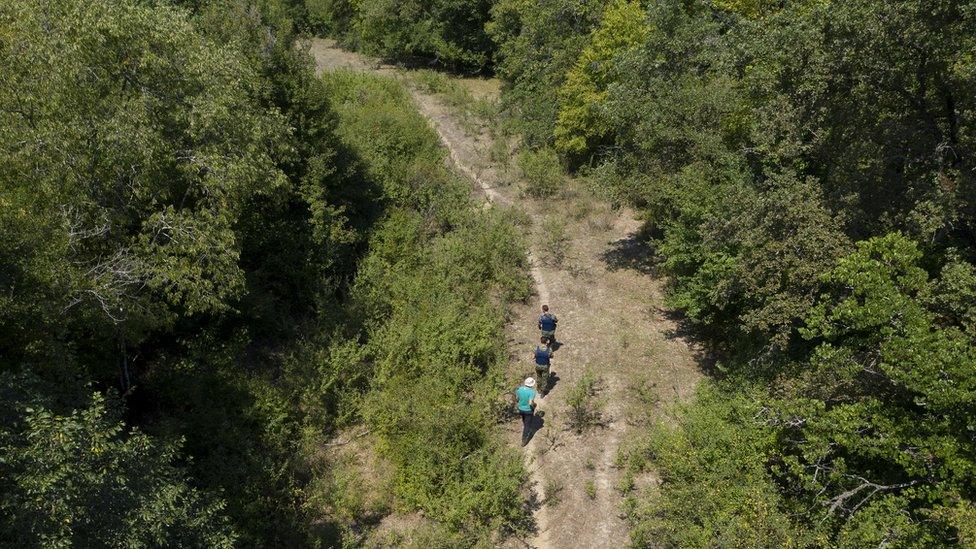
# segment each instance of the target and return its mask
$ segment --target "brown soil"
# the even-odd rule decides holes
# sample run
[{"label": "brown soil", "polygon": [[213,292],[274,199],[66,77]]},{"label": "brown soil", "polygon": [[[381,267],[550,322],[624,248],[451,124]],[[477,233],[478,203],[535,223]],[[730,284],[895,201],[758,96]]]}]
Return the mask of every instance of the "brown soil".
[{"label": "brown soil", "polygon": [[[528,303],[514,304],[509,332],[510,376],[513,386],[534,372],[531,352],[538,340],[537,320],[541,304],[548,303],[560,320],[557,338],[561,344],[552,363],[556,382],[540,404],[541,426],[523,452],[538,501],[545,502],[535,510],[536,532],[531,540],[509,540],[505,546],[529,545],[541,548],[621,547],[628,543],[628,526],[621,511],[620,474],[614,464],[621,444],[640,422],[669,404],[690,397],[701,375],[696,351],[680,334],[680,326],[663,310],[662,281],[652,273],[638,234],[642,225],[629,209],[615,210],[584,192],[570,191],[560,198],[545,201],[523,198],[518,181],[511,183],[512,165],[493,162],[490,156],[492,141],[490,128],[463,119],[436,96],[409,89],[417,105],[440,136],[455,169],[475,184],[487,203],[522,209],[533,222],[525,228],[537,294]],[[601,379],[594,400],[602,410],[599,423],[578,435],[569,428],[566,397],[588,367]],[[397,75],[397,70],[336,48],[331,41],[314,40],[310,48],[320,70],[347,68]],[[565,221],[569,247],[562,262],[542,262],[551,255],[544,240],[544,226],[556,218]],[[513,446],[519,446],[521,425],[510,425],[505,435]],[[482,89],[497,90],[497,84],[482,84]]]}]

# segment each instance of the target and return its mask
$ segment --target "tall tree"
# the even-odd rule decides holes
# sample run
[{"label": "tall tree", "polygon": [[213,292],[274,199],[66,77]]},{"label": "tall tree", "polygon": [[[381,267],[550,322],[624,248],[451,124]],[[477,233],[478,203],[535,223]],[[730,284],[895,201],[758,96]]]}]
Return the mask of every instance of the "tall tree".
[{"label": "tall tree", "polygon": [[171,445],[161,445],[137,430],[130,431],[110,412],[104,399],[97,392],[83,409],[62,415],[49,408],[35,395],[37,379],[0,373],[0,392],[6,398],[18,393],[21,398],[0,400],[0,480],[3,496],[0,501],[0,542],[12,546],[41,546],[130,547],[134,546],[181,547],[192,546],[233,547],[235,537],[220,502],[190,487],[183,472],[173,465],[179,450]]}]

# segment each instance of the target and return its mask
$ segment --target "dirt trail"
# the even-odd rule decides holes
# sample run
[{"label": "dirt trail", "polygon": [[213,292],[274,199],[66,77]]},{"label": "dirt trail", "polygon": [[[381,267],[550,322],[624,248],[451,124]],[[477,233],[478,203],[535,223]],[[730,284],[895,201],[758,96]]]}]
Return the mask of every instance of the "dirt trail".
[{"label": "dirt trail", "polygon": [[[536,284],[536,298],[529,303],[515,305],[512,325],[508,326],[511,379],[521,379],[534,373],[531,353],[539,333],[536,326],[540,305],[547,302],[561,321],[556,335],[561,344],[553,360],[554,385],[539,406],[541,426],[523,452],[538,501],[545,502],[535,510],[537,531],[528,544],[541,548],[621,547],[627,544],[627,525],[621,511],[622,496],[618,489],[620,473],[613,465],[621,443],[637,421],[667,403],[690,395],[701,376],[694,349],[680,335],[679,327],[663,312],[661,280],[650,274],[637,235],[641,225],[631,211],[610,209],[604,204],[568,198],[552,204],[521,198],[517,185],[506,184],[506,166],[493,165],[489,155],[492,143],[489,129],[466,122],[435,96],[408,87],[420,111],[426,116],[448,150],[454,168],[477,185],[486,202],[522,209],[533,221],[529,237],[531,272]],[[568,428],[566,397],[588,368],[601,379],[595,399],[602,407],[601,424],[577,435]],[[396,74],[396,70],[334,47],[330,41],[316,39],[310,47],[320,70],[339,68]],[[569,248],[563,261],[543,263],[548,251],[541,246],[545,224],[558,218],[565,221]],[[519,445],[520,425],[512,425],[506,435],[513,447]]]}]

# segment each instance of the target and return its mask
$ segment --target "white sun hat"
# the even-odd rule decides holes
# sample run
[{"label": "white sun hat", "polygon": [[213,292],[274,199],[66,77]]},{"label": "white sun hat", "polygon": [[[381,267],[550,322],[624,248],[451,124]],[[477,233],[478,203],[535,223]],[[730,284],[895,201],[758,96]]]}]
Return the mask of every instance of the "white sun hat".
[{"label": "white sun hat", "polygon": [[536,383],[534,379],[531,377],[529,377],[525,379],[524,384],[526,387],[534,387]]}]

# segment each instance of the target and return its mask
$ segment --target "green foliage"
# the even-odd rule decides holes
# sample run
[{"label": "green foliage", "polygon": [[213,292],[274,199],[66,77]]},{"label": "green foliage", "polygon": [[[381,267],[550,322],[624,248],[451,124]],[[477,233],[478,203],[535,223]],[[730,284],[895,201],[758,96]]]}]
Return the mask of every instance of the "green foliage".
[{"label": "green foliage", "polygon": [[949,250],[947,258],[937,279],[933,281],[925,295],[925,301],[928,307],[939,316],[945,320],[942,322],[960,327],[962,332],[976,339],[976,266],[960,258],[956,250]]},{"label": "green foliage", "polygon": [[596,486],[594,480],[591,479],[586,482],[584,486],[584,490],[587,496],[591,499],[595,499],[597,494],[596,493]]},{"label": "green foliage", "polygon": [[[267,143],[282,139],[286,127],[278,115],[253,105],[250,90],[243,84],[255,76],[228,48],[213,47],[194,34],[189,24],[173,10],[124,4],[116,7],[64,0],[47,5],[43,12],[22,1],[4,6],[5,49],[0,50],[6,75],[0,89],[5,198],[12,208],[37,216],[32,228],[59,236],[31,251],[44,257],[56,254],[57,275],[42,277],[55,285],[42,291],[58,301],[48,306],[72,313],[67,317],[111,331],[118,322],[128,340],[137,340],[151,330],[171,326],[177,317],[226,312],[244,288],[244,274],[237,263],[241,241],[235,230],[245,202],[281,187],[284,179],[275,169]],[[17,271],[31,277],[30,255]],[[98,39],[100,35],[113,35],[111,43]],[[51,340],[53,334],[37,334]]]},{"label": "green foliage", "polygon": [[[677,276],[670,288],[670,303],[685,309],[690,317],[745,349],[755,340],[779,350],[788,346],[796,326],[812,305],[820,280],[820,274],[831,267],[835,258],[844,252],[849,244],[820,198],[812,181],[797,181],[791,177],[779,177],[769,180],[761,191],[734,185],[725,186],[725,203],[695,202],[695,192],[706,192],[699,186],[673,190],[684,216],[664,223],[670,230],[660,247],[664,265]],[[696,224],[694,230],[685,224]]]},{"label": "green foliage", "polygon": [[551,142],[559,107],[559,91],[565,83],[567,73],[577,61],[591,30],[598,22],[604,6],[603,0],[498,0],[491,9],[492,17],[487,28],[498,49],[496,71],[506,84],[502,105],[513,111],[516,126],[530,147],[538,147]]},{"label": "green foliage", "polygon": [[[173,445],[160,445],[137,430],[127,431],[122,423],[109,411],[104,396],[94,392],[85,408],[65,414],[56,413],[33,397],[3,401],[0,416],[18,418],[0,427],[0,486],[4,495],[0,503],[0,541],[11,546],[190,546],[231,547],[236,540],[221,503],[188,485],[185,473],[174,465],[178,458],[178,449]],[[1,373],[4,396],[25,392],[24,378]]]},{"label": "green foliage", "polygon": [[[223,495],[223,510],[243,544],[308,544],[308,521],[296,511],[302,482],[294,450],[304,418],[293,402],[320,403],[304,388],[316,365],[284,371],[269,347],[284,349],[299,326],[336,301],[336,290],[352,270],[363,232],[373,219],[374,184],[349,172],[352,162],[334,134],[335,115],[307,57],[295,50],[283,4],[230,1],[189,3],[194,15],[166,3],[59,1],[47,3],[17,0],[0,6],[0,62],[0,167],[5,183],[0,193],[0,219],[6,231],[1,248],[0,364],[5,370],[27,368],[42,379],[31,391],[67,418],[80,404],[69,388],[92,381],[101,387],[121,384],[134,411],[129,421],[153,436],[131,439],[158,449],[165,461],[185,460],[194,486]],[[78,482],[78,505],[93,505],[101,485]],[[114,526],[100,519],[85,536],[108,539]],[[115,482],[142,482],[135,466],[120,467]],[[330,427],[333,418],[318,416],[318,426]],[[173,440],[186,440],[179,458]],[[159,465],[160,479],[173,477]]]},{"label": "green foliage", "polygon": [[576,383],[570,390],[566,397],[567,409],[567,421],[570,428],[579,434],[599,423],[602,417],[602,404],[597,397],[598,387],[600,380],[592,370],[587,368]]},{"label": "green foliage", "polygon": [[555,145],[561,154],[576,158],[595,152],[595,148],[609,137],[610,127],[608,118],[602,111],[606,98],[607,88],[615,81],[614,72],[616,68],[614,59],[643,44],[647,31],[643,19],[644,11],[637,0],[613,0],[607,4],[600,22],[591,35],[588,44],[573,67],[567,74],[565,83],[559,93],[560,107],[554,132]]},{"label": "green foliage", "polygon": [[163,440],[183,438],[183,450],[193,458],[188,467],[196,483],[209,491],[220,494],[227,500],[227,512],[238,526],[241,542],[258,544],[267,539],[278,539],[291,544],[310,543],[306,517],[294,511],[299,507],[298,491],[302,485],[297,473],[301,415],[285,388],[271,383],[268,377],[244,374],[233,368],[243,354],[242,341],[224,342],[207,333],[184,353],[188,356],[172,368],[145,375],[143,391],[159,410],[180,410],[163,415],[147,426],[151,434]]},{"label": "green foliage", "polygon": [[774,430],[756,422],[762,410],[750,394],[730,395],[712,384],[699,387],[695,402],[680,411],[677,425],[657,424],[626,458],[627,469],[635,473],[652,468],[661,480],[660,490],[649,489],[638,506],[631,511],[634,528],[630,534],[636,547],[652,547],[661,544],[686,547],[806,546],[814,540],[790,518],[790,513],[764,463],[775,457]]},{"label": "green foliage", "polygon": [[[649,2],[643,10],[625,2],[599,5],[499,1],[491,28],[499,47],[499,73],[505,81],[503,104],[512,108],[528,144],[554,142],[569,163],[593,159],[595,180],[642,211],[658,265],[669,275],[669,298],[721,358],[719,372],[759,387],[747,395],[763,402],[761,429],[745,414],[707,415],[707,399],[682,412],[679,421],[714,431],[719,441],[730,432],[763,433],[762,452],[703,453],[702,467],[752,467],[744,500],[761,505],[762,528],[730,517],[745,510],[727,503],[721,494],[700,492],[683,503],[717,500],[717,511],[707,518],[656,504],[637,520],[636,538],[646,545],[661,536],[673,545],[819,544],[824,545],[945,545],[968,535],[960,520],[972,506],[972,379],[976,240],[973,104],[973,3],[875,0],[771,2],[688,0]],[[685,490],[704,490],[715,478],[699,471],[683,484],[663,484],[660,501],[677,501]],[[792,523],[814,537],[788,537]],[[662,441],[660,448],[686,444],[677,438]],[[773,542],[748,537],[764,531]],[[557,113],[552,89],[561,90]]]},{"label": "green foliage", "polygon": [[524,150],[520,152],[517,161],[525,186],[524,192],[530,196],[538,198],[549,198],[562,190],[565,184],[565,178],[558,156],[552,148],[547,147],[536,150]]},{"label": "green foliage", "polygon": [[[968,1],[664,1],[448,0],[172,1],[12,0],[0,5],[0,227],[0,455],[0,539],[11,545],[338,545],[338,521],[351,532],[386,510],[349,496],[359,477],[305,462],[335,429],[363,422],[390,474],[395,504],[433,519],[416,541],[440,547],[489,542],[493,532],[521,528],[522,461],[493,434],[504,366],[503,303],[529,294],[522,244],[512,218],[475,207],[465,186],[446,169],[436,136],[394,81],[342,73],[315,79],[309,58],[295,47],[294,18],[371,53],[404,60],[422,56],[461,70],[485,71],[494,60],[505,83],[503,105],[531,150],[518,158],[532,196],[548,197],[562,191],[562,163],[592,158],[605,191],[642,209],[660,266],[670,275],[669,298],[723,357],[722,366],[743,388],[704,389],[673,427],[654,427],[628,476],[653,465],[665,480],[658,492],[636,493],[631,505],[636,545],[939,545],[972,542],[976,339],[976,181],[974,174],[974,6]],[[570,392],[571,422],[584,427],[598,418],[593,376]],[[114,385],[121,376],[130,410],[125,424],[90,388]],[[443,80],[423,75],[428,89],[471,103]]]},{"label": "green foliage", "polygon": [[[497,101],[487,97],[475,97],[467,87],[456,79],[442,72],[425,69],[416,69],[407,73],[413,84],[426,93],[438,95],[440,100],[451,107],[453,112],[462,118],[463,123],[468,124],[472,122],[493,123],[497,115]],[[501,163],[507,163],[508,156],[507,142],[500,137],[493,140],[491,154],[492,160]],[[506,149],[502,154],[498,148]],[[489,130],[493,130],[494,126],[489,126]]]},{"label": "green foliage", "polygon": [[396,206],[411,206],[422,212],[431,210],[433,201],[440,193],[451,192],[454,199],[459,199],[461,187],[448,183],[452,177],[442,163],[445,152],[440,148],[436,135],[423,118],[413,107],[408,94],[393,79],[379,79],[349,71],[334,71],[324,79],[335,109],[341,120],[337,133],[361,161],[367,176],[381,185],[384,197]]},{"label": "green foliage", "polygon": [[[30,389],[58,409],[71,409],[72,385],[91,379],[111,385],[121,365],[137,386],[126,396],[137,405],[131,421],[153,437],[101,420],[97,406],[84,416],[66,415],[64,430],[85,420],[119,470],[93,459],[57,470],[58,478],[77,492],[46,493],[57,512],[91,529],[81,532],[26,505],[11,539],[31,539],[28,530],[79,542],[100,539],[122,543],[216,545],[229,541],[231,524],[240,543],[254,546],[336,544],[341,513],[329,518],[307,500],[309,485],[337,492],[322,499],[340,508],[357,506],[327,470],[310,470],[305,461],[335,428],[365,420],[375,433],[380,451],[395,469],[395,494],[406,508],[423,510],[444,526],[444,539],[482,540],[499,528],[512,528],[522,520],[522,461],[495,438],[493,399],[502,378],[502,302],[528,294],[521,240],[502,214],[480,214],[468,200],[468,188],[446,170],[436,136],[395,81],[336,74],[325,82],[314,77],[308,57],[294,49],[287,6],[272,2],[257,9],[242,0],[192,3],[193,16],[162,3],[101,4],[63,0],[43,7],[25,0],[0,7],[0,52],[6,77],[0,85],[0,163],[8,183],[0,194],[2,222],[9,231],[0,247],[4,267],[0,340],[4,369],[28,366],[44,377]],[[27,457],[12,458],[0,506],[13,509],[33,481],[24,470]],[[152,509],[130,505],[132,513],[158,513],[135,527],[109,504],[101,516],[97,503],[113,495],[95,473],[110,475],[121,503],[137,498]],[[432,380],[440,380],[444,408],[424,403]],[[44,430],[20,409],[3,417]],[[198,493],[170,463],[181,460]],[[434,295],[469,295],[468,300],[431,301]],[[220,493],[226,504],[210,504],[209,493]],[[4,444],[23,434],[4,432]]]},{"label": "green foliage", "polygon": [[553,216],[545,219],[541,228],[541,235],[542,261],[546,264],[552,266],[559,267],[563,266],[570,247],[570,239],[567,233],[566,222],[561,218]]},{"label": "green foliage", "polygon": [[[758,19],[760,16],[768,13],[779,6],[779,3],[766,0],[714,0],[717,7],[751,19]],[[826,3],[827,0],[812,0],[814,2],[821,2]],[[803,2],[810,3],[811,0],[804,0]]]},{"label": "green foliage", "polygon": [[320,33],[332,36],[368,54],[398,61],[410,61],[416,58],[427,58],[449,68],[475,72],[486,70],[492,62],[494,47],[485,30],[492,2],[488,0],[304,0],[312,27]]},{"label": "green foliage", "polygon": [[851,517],[841,532],[841,540],[870,540],[866,530],[886,531],[889,539],[928,539],[935,543],[953,536],[943,525],[924,526],[934,509],[950,506],[969,490],[976,465],[972,433],[976,385],[972,376],[976,350],[971,337],[927,309],[924,297],[934,285],[918,264],[922,256],[916,245],[902,235],[893,234],[859,243],[857,251],[841,260],[825,278],[832,293],[808,315],[804,336],[821,342],[811,355],[808,371],[801,377],[792,398],[781,405],[787,443],[789,469],[825,508],[827,517]]},{"label": "green foliage", "polygon": [[330,36],[346,41],[353,40],[348,34],[353,27],[353,22],[356,15],[356,3],[351,0],[304,0],[304,5],[307,16],[307,21],[311,30],[319,35]]},{"label": "green foliage", "polygon": [[[394,466],[396,499],[440,522],[432,539],[477,540],[521,522],[522,461],[495,439],[493,395],[501,382],[503,302],[529,292],[521,243],[506,216],[476,213],[465,186],[445,169],[438,139],[395,82],[338,75],[326,82],[315,78],[309,58],[296,48],[291,18],[302,14],[294,3],[229,0],[168,3],[16,0],[0,6],[0,167],[5,183],[0,193],[0,221],[6,230],[0,246],[0,368],[33,371],[28,388],[0,391],[3,540],[12,544],[145,545],[337,545],[348,518],[339,511],[359,505],[315,455],[331,431],[364,420],[374,429],[380,451]],[[471,2],[441,2],[433,16],[444,25],[431,43],[448,62],[481,66],[489,59],[472,29]],[[88,402],[86,383],[113,386],[120,375],[132,410],[127,424],[107,416],[101,401]],[[443,409],[423,402],[432,379],[442,384]],[[470,298],[431,302],[431,296],[452,294]],[[319,500],[340,510],[324,516]]]},{"label": "green foliage", "polygon": [[409,76],[418,87],[426,93],[448,95],[456,94],[464,88],[448,75],[442,72],[428,69],[421,69],[409,72]]},{"label": "green foliage", "polygon": [[411,104],[408,96],[393,80],[336,71],[326,77],[341,119],[339,133],[367,164],[367,170],[381,180],[392,203],[389,215],[373,231],[368,249],[352,288],[352,309],[356,311],[366,343],[364,362],[371,370],[371,383],[363,404],[363,418],[377,439],[379,453],[394,465],[394,493],[400,505],[419,510],[469,541],[484,539],[500,527],[515,528],[524,519],[520,490],[527,477],[517,453],[505,447],[493,432],[497,411],[493,396],[503,390],[506,355],[504,348],[502,302],[526,296],[529,288],[522,245],[513,225],[502,214],[481,212],[469,200],[467,187],[445,168],[437,137]]},{"label": "green foliage", "polygon": [[543,504],[550,507],[557,507],[562,501],[562,494],[565,488],[564,484],[560,481],[550,479],[546,481],[544,489],[545,497]]},{"label": "green foliage", "polygon": [[[950,113],[932,96],[931,87],[919,88],[925,107],[892,107],[904,100],[899,87],[854,60],[871,57],[904,61],[904,83],[916,78],[908,49],[857,25],[870,13],[888,13],[887,3],[865,1],[840,7],[801,1],[784,10],[742,5],[721,6],[750,18],[729,17],[706,2],[661,2],[648,6],[645,25],[631,36],[628,25],[609,23],[612,15],[634,26],[643,19],[632,4],[611,4],[575,68],[560,68],[579,90],[572,109],[547,116],[564,155],[587,149],[595,134],[614,142],[610,173],[617,179],[615,192],[647,210],[661,255],[674,276],[674,302],[720,339],[753,348],[748,342],[771,337],[777,349],[795,342],[795,329],[818,290],[820,274],[856,240],[881,229],[901,228],[921,238],[967,238],[947,220],[954,215],[970,217],[963,205],[973,186],[968,175],[915,160],[940,147],[907,141],[916,152],[902,152],[894,137],[934,131],[964,147],[966,107],[960,106],[956,84],[942,67],[967,62],[948,49],[952,39],[932,34],[931,51],[944,60],[923,77],[940,83],[944,99],[955,105]],[[528,57],[520,53],[506,59],[507,48],[516,48],[524,36],[517,9],[499,6],[497,21],[504,63]],[[922,35],[937,32],[931,24],[952,12],[907,1],[897,19]],[[864,170],[854,167],[875,158],[905,158],[905,168],[922,170],[912,176],[897,166]],[[835,22],[876,52],[870,56],[854,52],[827,20]],[[507,81],[506,101],[520,101],[521,74],[500,72]],[[844,74],[864,74],[862,81],[880,85],[852,88]],[[546,34],[546,46],[536,44],[535,51],[562,44],[561,37]],[[558,8],[539,6],[539,18],[562,15]],[[897,119],[904,133],[872,121]],[[841,135],[864,135],[854,147]],[[767,210],[761,199],[772,192],[775,202]],[[535,66],[531,78],[542,78],[546,71]],[[556,61],[547,61],[546,70],[561,67]],[[853,123],[849,112],[866,117]],[[586,117],[598,112],[599,124]],[[769,213],[783,216],[771,224]],[[818,112],[821,104],[836,105]]]}]

